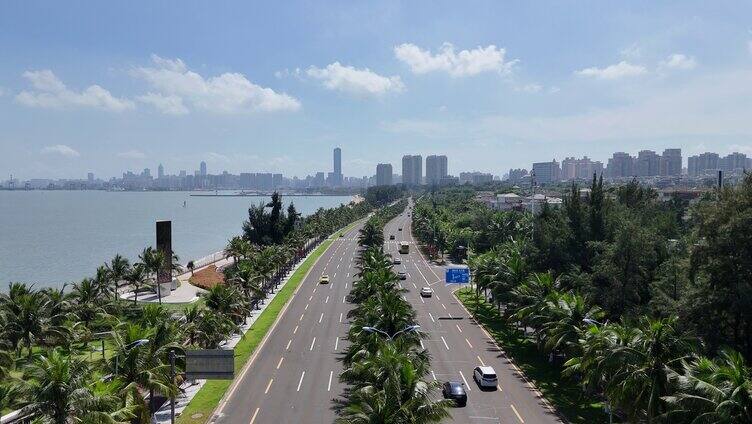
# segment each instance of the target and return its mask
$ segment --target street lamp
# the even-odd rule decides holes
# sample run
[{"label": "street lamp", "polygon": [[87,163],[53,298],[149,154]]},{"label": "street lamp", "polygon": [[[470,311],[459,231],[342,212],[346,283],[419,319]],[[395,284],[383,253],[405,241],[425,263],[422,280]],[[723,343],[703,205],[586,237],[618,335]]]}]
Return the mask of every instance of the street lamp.
[{"label": "street lamp", "polygon": [[[149,343],[149,339],[140,339],[123,346],[123,350],[127,353],[133,349]],[[118,371],[119,363],[119,355],[116,354],[115,359],[115,373],[113,374],[117,375]]]},{"label": "street lamp", "polygon": [[421,325],[410,325],[404,329],[399,331],[392,335],[390,335],[387,333],[374,327],[366,326],[362,327],[363,330],[369,333],[377,333],[385,336],[391,340],[389,341],[393,341],[395,337],[403,333],[415,331],[419,329]]},{"label": "street lamp", "polygon": [[585,317],[587,318],[583,318],[582,321],[588,324],[592,325],[601,326],[605,324],[599,322],[599,321],[589,318]]}]

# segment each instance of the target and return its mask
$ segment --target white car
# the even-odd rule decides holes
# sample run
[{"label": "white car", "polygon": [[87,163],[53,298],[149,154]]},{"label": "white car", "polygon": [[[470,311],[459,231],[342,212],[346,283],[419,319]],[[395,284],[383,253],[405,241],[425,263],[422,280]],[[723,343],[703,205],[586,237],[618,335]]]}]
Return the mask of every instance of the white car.
[{"label": "white car", "polygon": [[429,287],[422,287],[420,291],[420,295],[423,297],[432,297],[433,290]]},{"label": "white car", "polygon": [[498,384],[497,376],[494,369],[489,366],[479,366],[474,369],[473,377],[477,384],[482,388],[488,388],[495,389]]},{"label": "white car", "polygon": [[401,259],[398,257],[397,257],[393,259],[393,263],[394,265],[398,265],[401,264]]}]

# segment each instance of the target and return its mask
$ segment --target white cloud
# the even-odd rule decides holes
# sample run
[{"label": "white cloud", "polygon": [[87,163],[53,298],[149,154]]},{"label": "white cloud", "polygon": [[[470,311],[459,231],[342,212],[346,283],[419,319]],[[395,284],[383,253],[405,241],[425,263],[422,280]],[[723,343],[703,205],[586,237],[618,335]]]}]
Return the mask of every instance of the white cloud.
[{"label": "white cloud", "polygon": [[80,153],[72,148],[66,145],[59,144],[55,145],[47,146],[42,149],[42,154],[50,154],[59,155],[67,157],[79,157]]},{"label": "white cloud", "polygon": [[453,45],[445,42],[438,53],[434,54],[429,50],[425,50],[411,43],[405,43],[394,47],[395,56],[401,61],[407,64],[414,74],[423,74],[436,71],[443,71],[454,77],[472,76],[484,72],[494,71],[503,74],[509,74],[518,60],[505,61],[506,49],[498,48],[494,45],[456,52]]},{"label": "white cloud", "polygon": [[128,150],[130,151],[121,152],[116,155],[120,158],[127,159],[142,159],[146,157],[146,155],[142,152],[138,150]]},{"label": "white cloud", "polygon": [[529,93],[536,93],[540,92],[543,88],[540,84],[532,83],[528,84],[527,84],[520,86],[515,87],[515,91],[519,91]]},{"label": "white cloud", "polygon": [[[224,73],[220,75],[206,78],[196,72],[189,70],[182,60],[162,58],[156,55],[152,55],[153,67],[140,67],[134,70],[134,75],[147,81],[157,94],[170,99],[169,103],[175,106],[179,97],[181,104],[188,104],[194,109],[204,110],[219,113],[238,113],[260,111],[266,112],[283,111],[294,111],[300,109],[301,105],[299,100],[284,93],[278,93],[269,88],[262,87],[251,82],[241,73]],[[180,110],[173,107],[166,110]]]},{"label": "white cloud", "polygon": [[614,80],[626,77],[630,77],[642,75],[647,73],[647,69],[640,65],[634,65],[624,61],[622,61],[616,64],[603,68],[591,67],[574,72],[578,75],[604,80]]},{"label": "white cloud", "polygon": [[350,66],[343,66],[339,62],[335,62],[322,69],[312,66],[306,72],[308,76],[321,80],[324,86],[329,89],[357,95],[371,95],[376,96],[384,94],[388,92],[400,92],[405,88],[399,76],[394,76],[386,77],[371,71],[367,68],[360,69]]},{"label": "white cloud", "polygon": [[747,47],[750,54],[752,54],[752,40],[749,40],[747,43]]},{"label": "white cloud", "polygon": [[80,92],[69,89],[51,70],[43,70],[39,71],[25,71],[22,76],[31,83],[33,90],[20,92],[16,97],[16,101],[28,107],[54,108],[77,107],[87,107],[118,112],[135,108],[135,104],[131,100],[115,97],[107,90],[98,85],[92,85]]},{"label": "white cloud", "polygon": [[687,56],[683,54],[671,54],[666,60],[659,62],[659,69],[689,70],[694,69],[697,65],[697,60],[693,57]]},{"label": "white cloud", "polygon": [[138,101],[151,105],[163,113],[173,115],[182,115],[190,113],[188,109],[184,104],[182,98],[174,95],[166,95],[150,92],[145,95],[137,97]]}]

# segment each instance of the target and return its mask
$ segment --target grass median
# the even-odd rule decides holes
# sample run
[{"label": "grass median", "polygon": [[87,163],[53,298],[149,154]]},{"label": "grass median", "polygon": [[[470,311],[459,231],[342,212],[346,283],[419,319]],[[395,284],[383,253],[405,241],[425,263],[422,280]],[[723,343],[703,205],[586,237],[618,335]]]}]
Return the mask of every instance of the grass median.
[{"label": "grass median", "polygon": [[532,380],[548,401],[571,423],[608,423],[608,417],[604,412],[602,403],[585,395],[578,384],[571,379],[561,376],[562,367],[550,364],[546,355],[542,354],[537,348],[534,341],[526,337],[519,331],[509,326],[499,313],[497,308],[482,299],[478,300],[473,289],[465,288],[455,292],[458,298],[477,319],[527,377]]},{"label": "grass median", "polygon": [[[318,246],[313,252],[298,268],[293,274],[290,279],[280,290],[235,347],[235,369],[238,373],[249,359],[273,324],[281,311],[305,276],[308,271],[332,243],[332,239],[328,239]],[[177,419],[177,424],[205,424],[232,383],[232,380],[210,380],[204,385]],[[345,231],[351,227],[349,225]]]}]

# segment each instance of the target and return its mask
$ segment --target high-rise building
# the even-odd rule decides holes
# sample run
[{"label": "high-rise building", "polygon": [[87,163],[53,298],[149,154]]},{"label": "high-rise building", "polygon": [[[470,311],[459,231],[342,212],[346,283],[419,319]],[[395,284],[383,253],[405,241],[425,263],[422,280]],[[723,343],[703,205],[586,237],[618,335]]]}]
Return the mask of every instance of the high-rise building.
[{"label": "high-rise building", "polygon": [[164,177],[164,168],[162,164],[159,164],[158,169],[158,177],[159,179],[163,179]]},{"label": "high-rise building", "polygon": [[727,172],[740,171],[747,169],[747,158],[745,154],[734,152],[720,159],[719,164],[719,169]]},{"label": "high-rise building", "polygon": [[377,164],[376,171],[376,186],[383,186],[392,185],[393,177],[392,179],[393,173],[392,165],[388,163],[381,163]]},{"label": "high-rise building", "polygon": [[405,155],[402,159],[402,183],[406,185],[420,185],[422,182],[422,155]]},{"label": "high-rise building", "polygon": [[205,177],[207,174],[207,166],[205,161],[202,161],[200,164],[199,176]]},{"label": "high-rise building", "polygon": [[524,178],[528,175],[528,171],[527,170],[523,168],[524,169],[517,168],[519,169],[510,169],[508,176],[509,180],[510,183],[515,184],[522,182],[523,178]]},{"label": "high-rise building", "polygon": [[576,178],[578,160],[573,157],[566,157],[561,164],[561,178],[564,180],[571,180]]},{"label": "high-rise building", "polygon": [[549,162],[545,162],[533,163],[532,172],[534,175],[535,181],[540,184],[544,184],[559,181],[561,177],[561,171],[558,163],[555,159]]},{"label": "high-rise building", "polygon": [[429,185],[438,185],[442,179],[448,175],[448,158],[444,155],[430,155],[426,157],[426,169],[425,182]]},{"label": "high-rise building", "polygon": [[648,150],[643,150],[638,153],[637,159],[635,160],[634,171],[636,176],[645,177],[656,176],[661,174],[661,167],[662,159],[656,152]]},{"label": "high-rise building", "polygon": [[634,158],[627,153],[622,152],[618,152],[613,154],[612,158],[609,159],[606,171],[607,176],[613,178],[630,177],[634,177]]},{"label": "high-rise building", "polygon": [[338,147],[333,150],[333,172],[331,180],[331,186],[341,186],[342,184],[343,178],[341,164],[341,148]]},{"label": "high-rise building", "polygon": [[94,183],[94,174],[90,172],[87,175],[87,180],[89,184]]},{"label": "high-rise building", "polygon": [[665,149],[662,155],[661,160],[660,171],[660,175],[669,176],[680,176],[682,172],[682,168],[683,162],[682,160],[681,149],[677,148],[671,149]]},{"label": "high-rise building", "polygon": [[688,157],[688,176],[695,177],[704,175],[707,173],[713,173],[720,169],[720,156],[716,153],[706,152],[699,155]]}]

